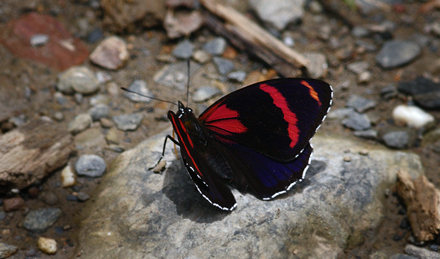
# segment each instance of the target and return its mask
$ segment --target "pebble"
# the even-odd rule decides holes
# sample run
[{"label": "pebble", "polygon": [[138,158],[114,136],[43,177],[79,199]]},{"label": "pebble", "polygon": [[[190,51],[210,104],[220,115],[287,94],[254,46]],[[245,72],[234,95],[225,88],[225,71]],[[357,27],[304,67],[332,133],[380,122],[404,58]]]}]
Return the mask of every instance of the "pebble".
[{"label": "pebble", "polygon": [[134,102],[139,102],[148,103],[152,102],[152,99],[147,97],[143,97],[146,96],[154,97],[152,92],[148,89],[146,81],[142,80],[136,80],[127,88],[130,90],[137,93],[144,95],[144,96],[143,96],[136,94],[128,92],[123,92],[123,96]]},{"label": "pebble", "polygon": [[84,100],[83,95],[79,93],[75,93],[74,95],[75,101],[77,104],[81,104],[83,101]]},{"label": "pebble", "polygon": [[[186,61],[182,61],[168,65],[166,65],[159,71],[154,75],[154,81],[159,84],[171,87],[175,87],[179,89],[186,89],[187,79],[187,72],[181,72],[188,70],[188,65]],[[195,72],[200,69],[201,65],[195,62],[190,62],[190,76]]]},{"label": "pebble", "polygon": [[102,41],[91,54],[89,58],[91,62],[106,69],[112,70],[116,70],[122,67],[128,60],[130,56],[127,47],[127,45],[124,40],[116,36],[110,36]]},{"label": "pebble", "polygon": [[106,169],[106,164],[104,160],[104,159],[99,156],[95,155],[81,155],[75,164],[75,171],[76,171],[78,175],[82,176],[93,177],[98,177],[102,176]]},{"label": "pebble", "polygon": [[384,99],[388,100],[397,96],[397,90],[395,86],[391,84],[391,85],[386,86],[384,87],[380,90],[380,94]]},{"label": "pebble", "polygon": [[408,95],[416,96],[416,95],[432,93],[433,92],[439,92],[440,90],[440,83],[437,83],[428,78],[421,76],[420,76],[412,80],[399,82],[398,86],[397,87],[398,91]]},{"label": "pebble", "polygon": [[371,72],[367,71],[365,71],[363,72],[358,75],[357,82],[360,84],[366,84],[371,81],[372,76]]},{"label": "pebble", "polygon": [[326,61],[326,57],[322,53],[312,52],[307,52],[309,53],[304,53],[304,56],[309,60],[309,64],[307,66],[307,71],[310,77],[315,78],[321,78],[325,76],[327,74],[328,70],[328,65]]},{"label": "pebble", "polygon": [[202,102],[210,99],[219,94],[221,94],[221,92],[218,88],[209,86],[204,86],[199,88],[198,88],[192,96],[192,100],[197,103],[198,102]]},{"label": "pebble", "polygon": [[36,34],[31,37],[30,42],[31,46],[35,48],[40,47],[46,45],[49,41],[49,36],[45,34]]},{"label": "pebble", "polygon": [[368,156],[369,153],[368,150],[362,150],[358,152],[360,155],[364,156]]},{"label": "pebble", "polygon": [[124,148],[117,145],[114,145],[112,144],[106,147],[105,148],[112,151],[117,153],[121,153],[125,151],[125,149]]},{"label": "pebble", "polygon": [[13,197],[15,198],[4,199],[3,202],[3,207],[6,212],[14,211],[18,210],[24,206],[25,202],[21,197]]},{"label": "pebble", "polygon": [[31,210],[26,216],[23,222],[23,226],[26,230],[37,233],[42,233],[44,232],[57,221],[60,216],[61,216],[62,212],[59,208],[44,208],[36,210]]},{"label": "pebble", "polygon": [[108,105],[104,104],[97,104],[97,105],[93,107],[88,110],[88,113],[91,117],[93,121],[97,121],[101,119],[102,118],[107,118],[109,115],[110,110]]},{"label": "pebble", "polygon": [[363,130],[367,130],[371,128],[371,122],[369,118],[366,114],[362,114],[357,112],[353,112],[348,115],[348,117],[342,120],[342,124],[346,127],[357,131]]},{"label": "pebble", "polygon": [[203,64],[211,60],[212,56],[207,52],[203,50],[196,50],[193,54],[193,59],[198,62]]},{"label": "pebble", "polygon": [[53,239],[39,236],[41,237],[38,238],[37,245],[40,250],[41,251],[46,254],[55,254],[57,251],[57,242]]},{"label": "pebble", "polygon": [[354,94],[350,96],[346,104],[346,106],[352,108],[356,110],[357,112],[362,113],[369,109],[373,108],[378,104],[373,100],[371,100]]},{"label": "pebble", "polygon": [[357,74],[359,74],[365,71],[369,68],[369,66],[368,62],[362,61],[356,61],[358,62],[349,63],[351,64],[347,65],[347,69]]},{"label": "pebble", "polygon": [[258,16],[268,27],[273,28],[281,32],[288,24],[293,23],[299,20],[303,17],[304,13],[303,8],[305,1],[301,0],[251,0],[249,3],[251,8],[256,12]]},{"label": "pebble", "polygon": [[8,258],[13,255],[18,251],[18,247],[1,242],[0,243],[0,258]]},{"label": "pebble", "polygon": [[62,93],[57,91],[57,92],[54,93],[54,97],[58,104],[61,104],[59,105],[63,106],[68,103],[68,100],[64,97]]},{"label": "pebble", "polygon": [[105,138],[103,134],[98,127],[92,127],[80,133],[75,136],[75,144],[84,148],[87,147],[93,148],[94,147],[100,147],[105,145]]},{"label": "pebble", "polygon": [[104,128],[110,128],[114,126],[114,124],[112,120],[105,118],[101,118],[100,121],[100,125]]},{"label": "pebble", "polygon": [[341,120],[347,117],[352,113],[354,112],[353,108],[340,108],[338,109],[330,110],[330,112],[328,113],[326,118],[331,120],[333,119],[337,120]]},{"label": "pebble", "polygon": [[247,75],[246,72],[242,71],[235,71],[230,73],[229,73],[227,77],[229,80],[241,83],[244,81]]},{"label": "pebble", "polygon": [[413,129],[407,128],[403,128],[388,126],[390,127],[385,127],[380,129],[378,133],[378,138],[383,141],[383,143],[387,146],[391,148],[398,149],[402,149],[406,148],[411,147],[413,146],[416,139],[416,133]]},{"label": "pebble", "polygon": [[32,188],[31,186],[28,190],[28,194],[31,199],[37,198],[40,192],[39,188],[38,188],[34,186]]},{"label": "pebble", "polygon": [[393,109],[392,116],[396,123],[399,124],[404,124],[410,126],[408,127],[420,128],[426,126],[426,125],[434,122],[434,118],[431,114],[427,113],[421,109],[416,106],[398,105]]},{"label": "pebble", "polygon": [[62,121],[64,118],[64,114],[61,112],[55,112],[55,115],[54,113],[53,118],[57,121]]},{"label": "pebble", "polygon": [[133,113],[131,114],[123,114],[115,116],[113,116],[113,121],[118,129],[124,131],[133,131],[137,129],[140,125],[143,119],[143,114],[141,113]]},{"label": "pebble", "polygon": [[373,44],[363,40],[357,39],[355,42],[357,46],[364,48],[366,51],[371,52],[375,52],[377,49],[376,45]]},{"label": "pebble", "polygon": [[76,195],[70,194],[68,196],[67,194],[66,200],[69,201],[78,201],[78,199]]},{"label": "pebble", "polygon": [[111,75],[108,73],[104,71],[97,71],[95,75],[98,80],[101,84],[104,83],[110,82],[112,79]]},{"label": "pebble", "polygon": [[181,59],[187,59],[191,57],[193,53],[194,46],[193,45],[189,40],[185,39],[178,44],[177,45],[173,50],[172,53],[176,58]]},{"label": "pebble", "polygon": [[108,144],[119,144],[119,131],[115,128],[110,128],[107,133],[105,137],[106,140]]},{"label": "pebble", "polygon": [[98,27],[97,27],[91,31],[87,34],[87,42],[92,43],[98,42],[100,40],[104,37],[103,31]]},{"label": "pebble", "polygon": [[370,129],[369,130],[355,131],[354,134],[355,136],[360,137],[365,139],[376,140],[377,138],[377,134],[378,134],[376,130]]},{"label": "pebble", "polygon": [[408,244],[405,248],[405,252],[410,255],[414,256],[417,258],[425,258],[436,259],[440,258],[440,257],[439,253],[431,251],[430,251],[427,249]]},{"label": "pebble", "polygon": [[161,53],[163,54],[160,54],[156,56],[156,60],[163,62],[169,63],[173,63],[177,61],[177,59],[173,56],[171,54],[165,53]]},{"label": "pebble", "polygon": [[216,66],[218,71],[221,75],[225,75],[229,73],[234,69],[234,65],[233,62],[227,59],[222,58],[218,57],[214,57],[213,59],[214,63]]},{"label": "pebble", "polygon": [[7,215],[6,214],[4,211],[0,211],[0,219],[1,221],[5,219]]},{"label": "pebble", "polygon": [[352,32],[351,32],[354,37],[361,38],[366,37],[370,35],[370,31],[368,29],[361,26],[355,26],[354,28],[353,26]]},{"label": "pebble", "polygon": [[68,126],[68,131],[72,133],[72,134],[76,134],[86,129],[91,126],[92,121],[92,117],[88,114],[80,114],[76,116],[73,121],[70,122]]},{"label": "pebble", "polygon": [[438,146],[440,143],[440,128],[436,128],[436,129],[430,131],[424,135],[422,140],[421,145],[423,147],[427,145],[431,145],[434,144],[434,147]]},{"label": "pebble", "polygon": [[48,205],[52,206],[58,203],[59,200],[57,195],[51,191],[42,191],[39,195],[39,199],[41,200]]},{"label": "pebble", "polygon": [[351,162],[351,157],[347,156],[344,156],[343,159],[344,162]]},{"label": "pebble", "polygon": [[386,41],[375,58],[377,63],[381,66],[386,69],[390,69],[402,66],[407,64],[414,60],[421,52],[421,48],[415,43],[408,41],[396,40]]},{"label": "pebble", "polygon": [[100,94],[98,94],[98,95],[91,97],[89,102],[91,106],[95,106],[99,104],[107,104],[111,101],[110,100],[108,95]]},{"label": "pebble", "polygon": [[78,195],[77,196],[78,200],[84,202],[90,199],[90,197],[87,193],[83,192],[78,192]]},{"label": "pebble", "polygon": [[61,174],[61,184],[63,188],[69,187],[75,185],[76,182],[75,175],[69,163],[62,171]]},{"label": "pebble", "polygon": [[89,94],[93,93],[97,91],[100,83],[91,70],[84,66],[74,66],[63,72],[58,75],[58,80],[57,89],[62,92],[66,94],[72,94],[75,92],[85,94]]},{"label": "pebble", "polygon": [[209,53],[213,55],[215,55],[219,56],[223,54],[226,48],[227,44],[226,40],[224,38],[220,37],[217,37],[210,41],[209,41],[203,45],[203,49]]}]

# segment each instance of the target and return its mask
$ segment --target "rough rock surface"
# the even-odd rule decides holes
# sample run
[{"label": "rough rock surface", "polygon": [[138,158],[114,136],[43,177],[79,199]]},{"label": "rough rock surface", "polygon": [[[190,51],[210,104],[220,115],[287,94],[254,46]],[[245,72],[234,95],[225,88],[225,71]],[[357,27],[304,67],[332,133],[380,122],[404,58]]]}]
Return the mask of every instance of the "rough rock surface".
[{"label": "rough rock surface", "polygon": [[[164,135],[171,134],[169,130],[143,142],[136,148],[122,154],[115,162],[95,193],[94,202],[88,203],[81,216],[80,243],[77,248],[86,258],[120,258],[124,257],[139,258],[335,258],[347,245],[351,237],[362,236],[362,231],[376,227],[381,219],[385,189],[395,184],[397,170],[402,169],[412,173],[414,177],[422,173],[422,166],[417,155],[387,149],[362,142],[349,140],[345,137],[315,136],[312,142],[315,148],[315,155],[305,180],[285,195],[271,201],[262,201],[249,194],[242,194],[233,189],[239,207],[231,213],[220,211],[204,200],[195,189],[181,161],[175,159],[171,145],[167,147],[165,157],[167,168],[163,174],[155,174],[147,169],[156,163],[161,153]],[[350,162],[343,162],[348,155]]]}]

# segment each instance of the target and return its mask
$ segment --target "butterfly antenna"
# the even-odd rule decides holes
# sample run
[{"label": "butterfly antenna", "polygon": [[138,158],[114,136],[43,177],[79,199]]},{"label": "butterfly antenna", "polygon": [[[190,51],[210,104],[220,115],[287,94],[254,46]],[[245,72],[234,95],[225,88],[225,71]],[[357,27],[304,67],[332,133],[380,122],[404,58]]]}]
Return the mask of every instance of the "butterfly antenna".
[{"label": "butterfly antenna", "polygon": [[187,106],[188,108],[189,100],[189,94],[190,78],[190,59],[187,60],[187,65],[188,69],[187,74],[188,78],[187,83]]},{"label": "butterfly antenna", "polygon": [[164,102],[172,104],[178,106],[177,104],[170,101],[164,100],[157,98],[145,95],[142,94],[128,89],[124,87],[121,87],[121,89],[127,92],[139,95],[140,96],[148,98],[155,100]]}]

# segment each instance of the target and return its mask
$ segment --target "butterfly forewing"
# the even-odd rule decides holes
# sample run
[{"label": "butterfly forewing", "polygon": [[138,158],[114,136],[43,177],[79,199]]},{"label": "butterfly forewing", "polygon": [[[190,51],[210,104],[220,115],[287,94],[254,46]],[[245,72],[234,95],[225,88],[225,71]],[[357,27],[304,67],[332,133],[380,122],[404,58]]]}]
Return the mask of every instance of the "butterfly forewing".
[{"label": "butterfly forewing", "polygon": [[237,143],[247,147],[278,161],[290,161],[300,154],[316,131],[327,113],[331,104],[332,92],[330,85],[320,80],[295,78],[286,78],[265,81],[242,88],[220,99],[205,111],[199,118],[209,131],[218,141]]}]

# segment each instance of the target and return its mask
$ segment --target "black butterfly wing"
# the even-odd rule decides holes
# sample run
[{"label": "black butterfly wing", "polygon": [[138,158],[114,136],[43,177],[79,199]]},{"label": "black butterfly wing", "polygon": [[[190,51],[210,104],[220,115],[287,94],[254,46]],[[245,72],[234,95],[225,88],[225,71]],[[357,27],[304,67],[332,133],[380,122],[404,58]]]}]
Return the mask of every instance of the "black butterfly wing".
[{"label": "black butterfly wing", "polygon": [[[236,206],[236,201],[231,191],[224,182],[225,178],[231,178],[230,175],[222,178],[219,172],[230,171],[230,169],[225,162],[224,157],[220,155],[213,145],[206,145],[200,136],[191,130],[194,126],[198,124],[197,120],[192,113],[188,113],[184,116],[180,117],[181,113],[177,115],[170,111],[168,116],[178,137],[181,154],[189,175],[199,193],[209,202],[214,206],[223,210],[232,211]],[[183,121],[182,118],[186,116],[187,120]]]},{"label": "black butterfly wing", "polygon": [[309,142],[296,158],[288,162],[280,162],[272,159],[260,153],[239,144],[228,142],[217,142],[217,150],[222,153],[228,163],[233,175],[231,182],[238,190],[246,192],[251,191],[257,197],[264,200],[269,200],[291,189],[297,181],[301,181],[304,177],[309,166],[313,150]]},{"label": "black butterfly wing", "polygon": [[217,141],[225,143],[235,143],[256,151],[275,160],[283,162],[291,161],[301,153],[306,147],[325,117],[331,105],[332,95],[332,89],[330,85],[320,80],[296,78],[284,78],[265,81],[242,88],[220,99],[199,116],[199,120],[204,124],[207,130]]}]

